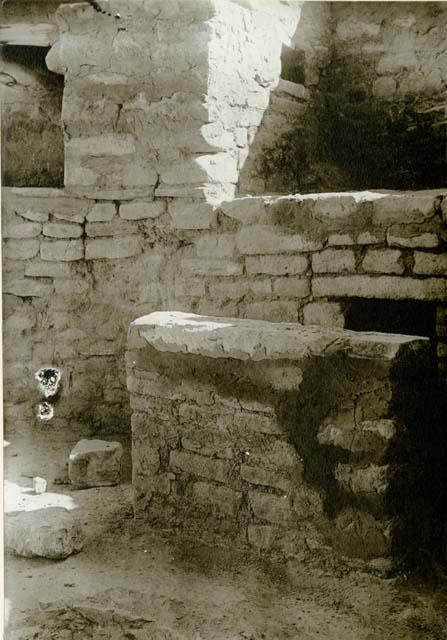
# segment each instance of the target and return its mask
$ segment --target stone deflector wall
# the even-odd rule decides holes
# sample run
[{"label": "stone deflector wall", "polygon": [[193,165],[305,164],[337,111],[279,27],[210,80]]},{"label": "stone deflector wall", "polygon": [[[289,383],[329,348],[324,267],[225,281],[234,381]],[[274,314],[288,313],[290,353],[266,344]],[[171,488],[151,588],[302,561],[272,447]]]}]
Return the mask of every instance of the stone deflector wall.
[{"label": "stone deflector wall", "polygon": [[[420,417],[428,411],[425,381],[428,375],[428,339],[382,334],[363,334],[341,330],[167,312],[148,315],[133,322],[129,330],[127,368],[132,410],[133,476],[136,514],[154,521],[167,521],[209,540],[220,535],[242,544],[294,556],[310,548],[325,550],[328,543],[346,555],[369,558],[396,551],[402,538],[401,525],[408,532],[422,513],[404,514],[406,502],[402,497],[414,489],[414,464],[422,478],[409,442],[434,425]],[[420,408],[412,417],[406,414],[400,400],[411,396]]]}]

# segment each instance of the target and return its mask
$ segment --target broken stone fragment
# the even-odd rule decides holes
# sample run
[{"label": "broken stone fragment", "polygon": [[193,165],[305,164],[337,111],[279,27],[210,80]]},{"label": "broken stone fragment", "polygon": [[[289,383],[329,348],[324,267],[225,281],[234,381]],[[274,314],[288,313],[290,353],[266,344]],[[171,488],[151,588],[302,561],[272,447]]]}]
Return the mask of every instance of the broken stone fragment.
[{"label": "broken stone fragment", "polygon": [[120,483],[121,468],[122,446],[119,442],[112,442],[92,439],[94,440],[83,439],[78,442],[72,450],[69,457],[69,467],[68,472],[70,483],[79,488],[86,488],[100,486],[111,486]]},{"label": "broken stone fragment", "polygon": [[51,559],[63,559],[74,553],[79,552],[83,546],[84,538],[80,523],[68,510],[60,507],[53,507],[30,511],[16,512],[5,515],[5,547],[18,555],[29,557],[43,557]]}]

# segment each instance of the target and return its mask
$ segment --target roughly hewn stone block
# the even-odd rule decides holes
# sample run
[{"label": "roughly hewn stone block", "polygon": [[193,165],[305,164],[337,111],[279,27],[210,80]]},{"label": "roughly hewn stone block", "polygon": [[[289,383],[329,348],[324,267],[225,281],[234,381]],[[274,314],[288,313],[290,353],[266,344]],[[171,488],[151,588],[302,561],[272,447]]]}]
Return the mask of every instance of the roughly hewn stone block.
[{"label": "roughly hewn stone block", "polygon": [[39,252],[40,245],[39,240],[14,240],[6,240],[3,244],[2,254],[4,259],[21,260],[26,260],[35,257]]},{"label": "roughly hewn stone block", "polygon": [[357,237],[357,243],[361,245],[367,245],[382,244],[385,240],[385,231],[376,229],[375,228],[374,232],[368,231],[360,232]]},{"label": "roughly hewn stone block", "polygon": [[356,241],[355,237],[351,234],[347,233],[333,233],[328,236],[328,246],[348,246],[355,245]]},{"label": "roughly hewn stone block", "polygon": [[181,261],[181,266],[184,271],[193,275],[226,276],[232,276],[241,275],[243,271],[243,264],[225,259],[215,258],[186,258]]},{"label": "roughly hewn stone block", "polygon": [[387,232],[387,243],[391,246],[395,246],[409,248],[436,248],[439,244],[439,237],[434,233],[429,231],[425,232],[421,230],[412,230],[411,228],[404,225],[397,225],[389,228]]},{"label": "roughly hewn stone block", "polygon": [[224,214],[229,217],[239,221],[245,224],[262,223],[267,222],[265,199],[258,197],[247,196],[242,198],[235,198],[234,200],[227,202],[222,202],[220,207]]},{"label": "roughly hewn stone block", "polygon": [[273,254],[295,252],[303,252],[316,251],[322,248],[322,242],[315,240],[310,240],[304,236],[299,234],[290,235],[286,234],[281,234],[275,227],[266,225],[254,225],[252,226],[244,227],[236,234],[236,243],[237,247],[242,254],[250,255],[263,254]]},{"label": "roughly hewn stone block", "polygon": [[3,287],[3,293],[9,293],[21,297],[45,297],[50,296],[53,291],[53,286],[52,284],[29,278],[23,278],[23,279],[7,282],[9,281],[4,282]]},{"label": "roughly hewn stone block", "polygon": [[385,249],[368,249],[362,264],[363,270],[376,273],[393,273],[400,274],[404,272],[404,267],[400,260],[402,254],[399,250]]},{"label": "roughly hewn stone block", "polygon": [[80,224],[70,223],[45,223],[43,226],[43,234],[46,236],[56,238],[78,238],[82,236],[83,232],[83,228]]},{"label": "roughly hewn stone block", "polygon": [[312,287],[313,295],[318,297],[335,296],[355,297],[356,296],[370,298],[430,300],[445,300],[447,295],[447,280],[429,278],[422,280],[407,277],[391,276],[377,276],[349,275],[351,276],[317,277],[312,280]]},{"label": "roughly hewn stone block", "polygon": [[65,262],[55,262],[33,261],[25,264],[25,276],[55,278],[69,278],[71,273],[69,264]]},{"label": "roughly hewn stone block", "polygon": [[101,258],[110,259],[121,259],[133,256],[141,252],[141,247],[140,238],[136,235],[128,236],[90,239],[86,239],[85,256],[86,260],[101,259]]},{"label": "roughly hewn stone block", "polygon": [[87,215],[87,222],[108,222],[112,220],[116,214],[116,207],[115,203],[111,202],[97,202],[91,209]]},{"label": "roughly hewn stone block", "polygon": [[354,408],[338,412],[338,413],[325,419],[318,431],[317,438],[320,444],[329,445],[342,448],[357,453],[366,453],[370,455],[375,454],[380,457],[386,452],[389,442],[397,434],[397,427],[393,420],[383,418],[376,420],[359,420],[355,415]]},{"label": "roughly hewn stone block", "polygon": [[255,296],[259,296],[259,297],[271,295],[272,291],[272,283],[270,279],[264,278],[265,279],[252,280],[247,283],[248,289]]},{"label": "roughly hewn stone block", "polygon": [[335,476],[339,484],[345,489],[357,494],[361,493],[383,495],[386,491],[389,481],[389,465],[384,465],[380,466],[373,464],[364,466],[345,464],[338,464],[335,470]]},{"label": "roughly hewn stone block", "polygon": [[302,478],[303,468],[302,462],[293,445],[282,440],[276,440],[268,445],[268,450],[260,449],[256,447],[251,448],[247,453],[250,466],[260,467],[281,472],[285,475]]},{"label": "roughly hewn stone block", "polygon": [[86,223],[86,233],[88,237],[117,236],[124,236],[138,233],[138,226],[130,221],[124,220],[117,218],[109,222]]},{"label": "roughly hewn stone block", "polygon": [[2,236],[4,239],[11,238],[33,238],[39,236],[41,232],[41,224],[34,222],[24,222],[21,224],[6,224],[2,226]]},{"label": "roughly hewn stone block", "polygon": [[121,473],[121,469],[122,445],[118,442],[112,442],[100,440],[91,440],[83,439],[78,442],[72,450],[69,457],[69,467],[68,471],[70,483],[79,488],[85,488],[99,486],[112,486],[120,483]]},{"label": "roughly hewn stone block", "polygon": [[230,470],[226,462],[191,453],[186,451],[176,451],[171,451],[169,459],[172,470],[179,470],[200,477],[206,478],[220,482],[227,482]]},{"label": "roughly hewn stone block", "polygon": [[22,210],[19,214],[21,217],[31,221],[43,223],[48,221],[50,215],[46,212],[42,212],[30,210]]},{"label": "roughly hewn stone block", "polygon": [[247,257],[245,262],[246,266],[246,270],[248,274],[265,274],[281,276],[303,274],[307,271],[308,265],[308,260],[306,256],[292,256],[260,255],[262,256]]},{"label": "roughly hewn stone block", "polygon": [[65,558],[81,550],[84,542],[84,538],[80,523],[76,517],[66,509],[58,507],[51,507],[28,511],[10,513],[5,516],[5,547],[11,549],[18,555],[29,557],[42,557],[56,560]]},{"label": "roughly hewn stone block", "polygon": [[188,278],[184,280],[176,279],[175,286],[175,293],[177,298],[186,297],[201,297],[205,295],[205,280],[198,278]]},{"label": "roughly hewn stone block", "polygon": [[239,411],[234,414],[234,423],[242,430],[252,430],[256,432],[275,435],[282,433],[282,429],[274,415],[266,415],[260,412],[258,413],[250,413],[247,411],[243,412]]},{"label": "roughly hewn stone block", "polygon": [[170,215],[173,228],[178,229],[192,230],[199,229],[207,229],[211,227],[215,219],[215,211],[211,205],[201,202],[186,202],[178,199],[168,204],[168,210]]},{"label": "roughly hewn stone block", "polygon": [[312,254],[312,268],[315,273],[337,273],[347,271],[355,271],[355,255],[353,251],[347,250],[327,249],[319,253]]},{"label": "roughly hewn stone block", "polygon": [[414,254],[414,265],[413,269],[414,273],[424,275],[447,275],[447,253],[437,254],[416,251]]},{"label": "roughly hewn stone block", "polygon": [[[383,521],[376,519],[371,513],[350,507],[347,507],[340,512],[336,519],[335,525],[336,529],[334,541],[335,548],[345,555],[364,558],[379,556],[384,556],[389,554],[392,539],[391,534],[392,522],[385,520]],[[367,546],[364,545],[367,540]]]},{"label": "roughly hewn stone block", "polygon": [[153,219],[157,218],[164,213],[166,205],[164,201],[158,201],[140,202],[136,202],[126,203],[122,203],[119,208],[119,213],[120,217],[126,220],[132,220]]},{"label": "roughly hewn stone block", "polygon": [[273,293],[276,295],[280,295],[292,297],[303,298],[307,297],[310,293],[310,283],[309,279],[292,276],[288,277],[278,278],[273,281]]},{"label": "roughly hewn stone block", "polygon": [[274,471],[262,468],[245,465],[242,465],[240,471],[242,479],[252,484],[271,487],[281,490],[286,493],[292,488],[294,481],[293,476],[289,477],[284,476]]},{"label": "roughly hewn stone block", "polygon": [[201,236],[198,240],[196,246],[198,257],[227,258],[232,258],[235,248],[235,241],[234,236],[226,234],[216,235],[207,234]]},{"label": "roughly hewn stone block", "polygon": [[435,205],[435,195],[433,192],[423,193],[416,193],[409,192],[401,194],[391,194],[378,198],[373,201],[373,223],[377,225],[399,223],[422,223],[433,217]]},{"label": "roughly hewn stone block", "polygon": [[69,140],[66,146],[71,156],[91,156],[95,157],[99,154],[103,156],[120,156],[135,153],[135,143],[134,136],[130,134],[123,134],[104,134],[95,136],[73,137]]},{"label": "roughly hewn stone block", "polygon": [[303,324],[310,325],[314,324],[328,327],[344,327],[345,323],[345,317],[340,303],[334,302],[313,302],[303,306]]},{"label": "roughly hewn stone block", "polygon": [[245,308],[244,317],[247,318],[259,320],[269,320],[275,322],[296,322],[298,317],[298,306],[296,301],[283,300],[271,301],[267,300],[260,302],[255,302],[247,304]]},{"label": "roughly hewn stone block", "polygon": [[254,491],[249,492],[249,504],[255,516],[260,519],[277,524],[289,526],[295,521],[295,516],[287,495],[280,496]]},{"label": "roughly hewn stone block", "polygon": [[240,506],[242,494],[232,490],[224,486],[219,486],[204,482],[195,482],[192,488],[192,494],[195,501],[202,506],[210,508],[213,512],[234,518],[237,516]]},{"label": "roughly hewn stone block", "polygon": [[78,239],[79,240],[65,240],[43,241],[40,246],[40,255],[42,260],[53,261],[76,261],[84,258],[84,245],[83,241]]}]

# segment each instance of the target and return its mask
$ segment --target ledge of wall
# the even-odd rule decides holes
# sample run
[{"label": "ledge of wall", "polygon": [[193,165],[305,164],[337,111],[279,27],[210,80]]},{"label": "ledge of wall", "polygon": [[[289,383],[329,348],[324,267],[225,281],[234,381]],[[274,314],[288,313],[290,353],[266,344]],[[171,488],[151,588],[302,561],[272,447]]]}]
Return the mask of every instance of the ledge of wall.
[{"label": "ledge of wall", "polygon": [[390,334],[363,333],[314,326],[308,327],[299,324],[285,323],[273,323],[264,321],[206,316],[176,312],[155,312],[134,321],[130,326],[128,337],[128,345],[130,349],[141,348],[148,344],[160,351],[200,355],[213,358],[232,358],[240,360],[293,360],[337,354],[341,352],[349,356],[355,357],[393,359],[404,345],[415,350],[423,346],[428,339]]}]

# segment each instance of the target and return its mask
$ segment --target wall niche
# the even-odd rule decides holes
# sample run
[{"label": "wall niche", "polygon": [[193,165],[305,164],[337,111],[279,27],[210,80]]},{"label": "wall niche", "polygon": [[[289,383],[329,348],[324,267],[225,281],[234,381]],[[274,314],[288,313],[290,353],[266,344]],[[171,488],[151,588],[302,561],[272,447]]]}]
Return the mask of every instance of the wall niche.
[{"label": "wall niche", "polygon": [[1,114],[2,126],[2,178],[4,186],[27,187],[62,187],[64,183],[64,143],[61,122],[61,114],[64,79],[47,68],[45,60],[48,48],[36,46],[3,45],[0,49]]}]

